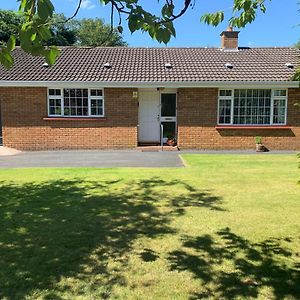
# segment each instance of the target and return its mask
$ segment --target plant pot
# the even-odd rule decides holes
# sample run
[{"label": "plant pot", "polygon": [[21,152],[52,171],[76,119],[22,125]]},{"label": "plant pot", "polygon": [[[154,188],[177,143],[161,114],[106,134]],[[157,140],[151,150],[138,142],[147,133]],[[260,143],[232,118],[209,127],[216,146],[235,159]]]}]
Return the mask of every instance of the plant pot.
[{"label": "plant pot", "polygon": [[176,144],[177,144],[175,139],[168,139],[166,143],[168,146],[176,146]]},{"label": "plant pot", "polygon": [[256,152],[265,152],[265,147],[261,144],[256,144]]}]

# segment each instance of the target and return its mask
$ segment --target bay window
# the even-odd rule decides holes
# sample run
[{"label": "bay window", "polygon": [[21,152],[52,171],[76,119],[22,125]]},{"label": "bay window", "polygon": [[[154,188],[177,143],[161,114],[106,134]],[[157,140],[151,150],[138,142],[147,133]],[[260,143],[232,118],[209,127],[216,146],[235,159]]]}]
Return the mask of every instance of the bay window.
[{"label": "bay window", "polygon": [[48,112],[49,116],[59,117],[57,116],[66,117],[104,117],[104,100],[103,89],[96,89],[74,88],[65,88],[63,89],[48,89]]},{"label": "bay window", "polygon": [[219,101],[218,124],[227,125],[262,125],[260,126],[269,125],[286,125],[287,95],[287,90],[257,89],[236,89],[232,90],[219,90]]}]

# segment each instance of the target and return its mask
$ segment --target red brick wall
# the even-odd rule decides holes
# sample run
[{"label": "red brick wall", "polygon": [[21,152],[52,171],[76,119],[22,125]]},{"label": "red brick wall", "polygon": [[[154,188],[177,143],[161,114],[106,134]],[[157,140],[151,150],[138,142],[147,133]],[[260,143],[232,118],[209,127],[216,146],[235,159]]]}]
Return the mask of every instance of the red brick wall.
[{"label": "red brick wall", "polygon": [[67,149],[71,149],[134,148],[137,144],[137,134],[138,110],[137,101],[132,98],[132,93],[135,89],[105,89],[105,112],[106,120],[75,120],[51,121],[43,120],[47,115],[47,88],[13,88],[0,88],[0,98],[2,106],[3,140],[5,146],[25,150]]},{"label": "red brick wall", "polygon": [[178,143],[180,148],[185,149],[254,149],[255,145],[254,136],[262,136],[265,146],[271,150],[300,150],[300,109],[294,106],[295,102],[300,100],[300,89],[289,89],[288,110],[288,117],[287,122],[291,129],[285,130],[263,129],[255,130],[251,129],[235,130],[219,130],[215,129],[217,122],[218,96],[218,89],[212,88],[197,88],[193,89],[178,89]]},{"label": "red brick wall", "polygon": [[[132,98],[132,92],[136,89],[105,89],[105,120],[77,120],[51,121],[43,120],[47,115],[47,90],[43,88],[0,88],[0,97],[2,108],[3,139],[6,146],[23,150],[70,149],[123,149],[136,147],[137,143],[138,108],[137,101]],[[212,88],[204,88],[186,89],[180,88],[178,92],[178,143],[180,148],[185,149],[254,149],[255,145],[254,137],[258,135],[262,136],[264,144],[271,150],[300,150],[300,109],[295,107],[294,103],[300,100],[300,89],[289,89],[288,110],[288,124],[292,128],[287,130],[245,130],[219,130],[215,129],[217,122],[217,109],[218,89]]]},{"label": "red brick wall", "polygon": [[221,48],[224,49],[234,49],[238,48],[238,34],[237,37],[230,36],[228,37],[225,35],[224,34],[221,38]]}]

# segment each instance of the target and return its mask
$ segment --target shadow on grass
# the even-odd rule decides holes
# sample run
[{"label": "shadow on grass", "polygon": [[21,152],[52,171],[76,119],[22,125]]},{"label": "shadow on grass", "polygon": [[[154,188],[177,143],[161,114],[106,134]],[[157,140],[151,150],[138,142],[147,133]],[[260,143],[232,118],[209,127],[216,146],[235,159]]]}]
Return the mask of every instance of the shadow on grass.
[{"label": "shadow on grass", "polygon": [[[218,295],[222,299],[233,299],[238,298],[259,297],[259,290],[262,288],[270,288],[273,294],[273,299],[299,299],[300,291],[300,264],[291,259],[293,253],[289,250],[283,247],[281,243],[290,243],[294,240],[287,238],[282,240],[278,239],[269,239],[259,243],[253,243],[231,232],[229,228],[218,231],[215,238],[210,235],[205,235],[195,238],[186,237],[183,242],[183,245],[186,250],[172,252],[169,256],[169,260],[171,265],[171,270],[188,271],[192,273],[196,279],[201,279],[205,286],[212,285],[215,287],[213,291],[208,288],[203,292],[193,295],[190,299],[203,299]],[[234,270],[233,272],[217,269],[222,264],[232,265]]]},{"label": "shadow on grass", "polygon": [[[38,297],[40,292],[45,299],[60,299],[61,294],[69,297],[89,295],[93,298],[107,298],[111,297],[113,286],[127,284],[122,272],[126,267],[128,255],[133,249],[133,243],[140,237],[154,238],[168,234],[174,234],[175,230],[170,225],[172,218],[183,214],[188,206],[197,206],[220,210],[218,203],[220,199],[192,187],[180,181],[153,179],[128,182],[117,181],[59,180],[37,184],[27,183],[20,185],[4,182],[0,183],[0,298],[13,299],[23,299],[27,297]],[[155,255],[147,248],[142,255],[145,261],[156,260]],[[169,195],[167,191],[172,191],[174,186],[180,186],[181,192],[175,196]],[[161,210],[162,205],[165,209]]]}]

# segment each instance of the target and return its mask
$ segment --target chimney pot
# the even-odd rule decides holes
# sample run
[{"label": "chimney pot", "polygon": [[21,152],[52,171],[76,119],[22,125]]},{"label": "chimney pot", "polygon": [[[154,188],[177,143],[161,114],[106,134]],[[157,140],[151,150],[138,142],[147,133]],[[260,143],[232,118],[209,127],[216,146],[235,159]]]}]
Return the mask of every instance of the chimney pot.
[{"label": "chimney pot", "polygon": [[238,41],[239,31],[234,31],[233,27],[229,26],[226,30],[221,33],[221,45],[222,49],[237,49],[238,47]]}]

